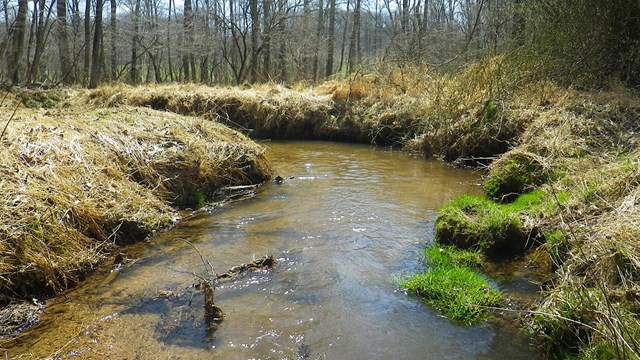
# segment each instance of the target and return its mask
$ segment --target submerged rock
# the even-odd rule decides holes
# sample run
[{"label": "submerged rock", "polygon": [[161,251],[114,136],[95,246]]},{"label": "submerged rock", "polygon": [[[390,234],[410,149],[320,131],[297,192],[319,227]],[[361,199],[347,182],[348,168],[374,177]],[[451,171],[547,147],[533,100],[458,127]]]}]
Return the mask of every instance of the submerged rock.
[{"label": "submerged rock", "polygon": [[0,310],[0,338],[13,336],[31,327],[39,322],[39,317],[44,307],[34,299],[33,303],[23,302],[10,304]]}]

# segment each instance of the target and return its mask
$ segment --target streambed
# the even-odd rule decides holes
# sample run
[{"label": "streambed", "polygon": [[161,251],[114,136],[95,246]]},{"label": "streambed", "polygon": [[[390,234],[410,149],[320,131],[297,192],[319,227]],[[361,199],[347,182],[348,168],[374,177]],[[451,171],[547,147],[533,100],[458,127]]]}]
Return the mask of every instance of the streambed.
[{"label": "streambed", "polygon": [[[451,168],[439,162],[417,159],[405,154],[362,146],[321,142],[276,142],[267,144],[274,169],[286,180],[281,184],[267,184],[253,198],[212,208],[147,242],[126,249],[131,260],[114,272],[114,267],[105,267],[91,275],[84,285],[49,303],[41,324],[7,351],[10,358],[46,358],[243,359],[536,359],[535,349],[512,328],[487,326],[462,327],[454,324],[395,286],[395,278],[423,269],[422,248],[432,240],[436,210],[443,202],[461,193],[479,193],[479,173]],[[203,321],[202,294],[190,286],[196,282],[190,273],[205,274],[200,254],[220,272],[268,254],[278,259],[274,269],[248,273],[218,286],[215,303],[223,309],[226,319],[214,330]],[[199,254],[183,240],[188,240],[199,250]]]}]

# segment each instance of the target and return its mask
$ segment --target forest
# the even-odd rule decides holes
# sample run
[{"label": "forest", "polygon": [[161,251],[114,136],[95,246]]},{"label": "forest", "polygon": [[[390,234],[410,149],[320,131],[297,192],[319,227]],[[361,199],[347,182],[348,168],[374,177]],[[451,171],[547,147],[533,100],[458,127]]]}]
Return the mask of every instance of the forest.
[{"label": "forest", "polygon": [[[482,173],[482,194],[452,198],[436,210],[432,244],[424,251],[428,269],[398,283],[450,319],[467,325],[513,312],[521,329],[535,339],[542,357],[562,359],[640,359],[640,96],[640,0],[279,0],[2,0],[0,24],[0,151],[0,306],[0,349],[10,348],[12,339],[38,322],[32,299],[50,299],[82,283],[88,273],[122,255],[122,249],[176,225],[187,209],[196,209],[217,198],[221,189],[249,187],[270,181],[274,177],[261,140],[322,140],[359,143],[439,160],[455,168],[471,168]],[[516,308],[487,281],[505,261],[534,269],[539,289],[534,300]],[[449,289],[430,287],[434,284],[452,285]],[[452,274],[464,274],[464,280],[451,279]],[[465,292],[478,297],[457,299]]]},{"label": "forest", "polygon": [[[3,2],[2,50],[3,78],[19,84],[77,84],[94,86],[99,82],[156,83],[181,81],[209,84],[239,84],[243,82],[273,82],[317,81],[333,75],[363,69],[374,61],[392,61],[404,64],[414,63],[439,64],[459,57],[469,61],[490,53],[497,54],[503,52],[524,22],[521,6],[517,1],[420,1],[285,1],[133,1],[121,2],[85,1],[7,1]],[[513,17],[522,18],[517,26],[513,25]]]}]

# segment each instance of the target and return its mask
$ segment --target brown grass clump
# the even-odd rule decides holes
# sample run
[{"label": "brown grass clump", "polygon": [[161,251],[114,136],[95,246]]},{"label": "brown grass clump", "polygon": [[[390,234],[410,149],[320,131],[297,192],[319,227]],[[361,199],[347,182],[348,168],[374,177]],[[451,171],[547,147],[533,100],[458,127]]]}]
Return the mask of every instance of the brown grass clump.
[{"label": "brown grass clump", "polygon": [[192,84],[182,85],[174,85],[143,87],[132,87],[121,85],[100,88],[87,94],[90,103],[111,106],[123,104],[153,108],[159,110],[164,110],[186,115],[195,115],[218,121],[258,138],[314,139],[329,136],[327,122],[333,110],[329,96],[319,96],[310,92],[296,91],[277,85],[265,85],[248,88],[215,88]]},{"label": "brown grass clump", "polygon": [[440,74],[425,66],[406,66],[388,63],[377,64],[370,74],[351,74],[348,78],[333,80],[319,86],[315,91],[331,95],[338,109],[343,109],[345,116],[356,119],[369,133],[368,139],[377,144],[395,146],[418,150],[427,156],[441,157],[447,161],[468,165],[487,163],[497,155],[510,149],[527,124],[525,119],[505,106],[507,97],[513,97],[503,79],[501,57],[494,57],[472,66],[458,74]]},{"label": "brown grass clump", "polygon": [[170,206],[195,206],[219,187],[261,182],[268,178],[269,171],[262,153],[263,149],[250,142],[243,136],[220,125],[204,120],[155,111],[150,109],[124,106],[102,109],[80,104],[63,108],[31,110],[22,108],[11,121],[1,142],[0,157],[0,212],[3,220],[0,226],[0,294],[5,300],[9,297],[40,296],[61,291],[77,282],[87,270],[99,263],[118,245],[141,239],[170,225],[178,219],[177,211]]}]

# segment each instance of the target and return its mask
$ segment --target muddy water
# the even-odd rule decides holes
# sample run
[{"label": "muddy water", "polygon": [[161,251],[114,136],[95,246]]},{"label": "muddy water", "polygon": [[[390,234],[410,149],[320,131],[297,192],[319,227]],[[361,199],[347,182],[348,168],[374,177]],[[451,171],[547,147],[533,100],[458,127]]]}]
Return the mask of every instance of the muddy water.
[{"label": "muddy water", "polygon": [[[479,175],[397,153],[361,146],[327,143],[269,143],[269,156],[278,174],[289,178],[282,184],[268,184],[253,198],[212,209],[143,244],[128,249],[129,257],[136,259],[119,269],[105,268],[92,275],[82,287],[49,304],[44,321],[39,327],[9,350],[9,357],[42,358],[242,359],[528,359],[536,356],[527,341],[510,329],[486,325],[468,328],[455,325],[431,310],[415,297],[406,294],[395,286],[395,279],[423,268],[420,258],[423,247],[432,240],[435,210],[440,204],[458,194],[478,192]],[[218,272],[267,254],[273,254],[279,262],[273,270],[254,272],[221,284],[216,291],[216,303],[225,311],[225,320],[215,328],[203,320],[201,293],[193,288],[194,278],[190,273],[205,274],[200,255],[181,238],[190,241]]]}]

